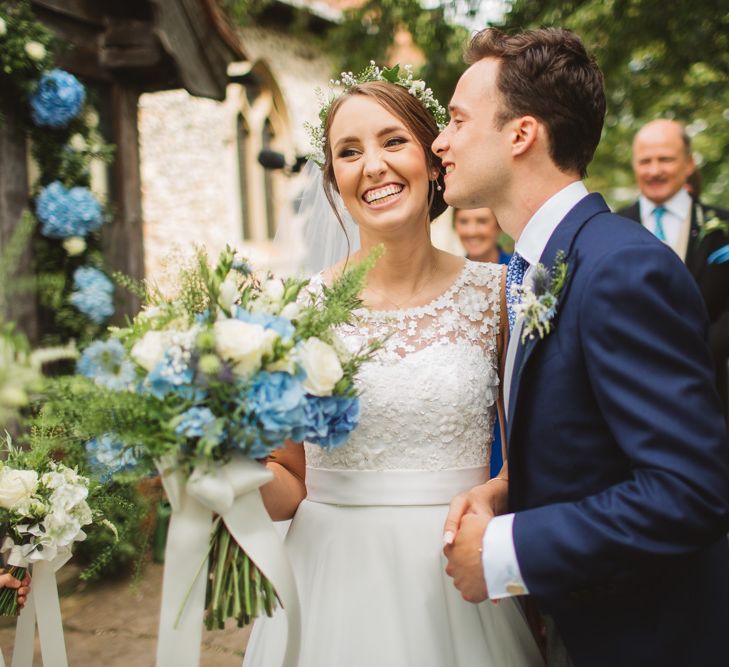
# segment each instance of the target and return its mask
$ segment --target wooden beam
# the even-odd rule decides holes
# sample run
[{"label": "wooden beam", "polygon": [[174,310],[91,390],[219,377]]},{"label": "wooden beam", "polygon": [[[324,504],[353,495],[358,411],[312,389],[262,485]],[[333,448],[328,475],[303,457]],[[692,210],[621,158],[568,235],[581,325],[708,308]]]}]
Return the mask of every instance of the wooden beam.
[{"label": "wooden beam", "polygon": [[[116,155],[113,167],[114,178],[116,215],[112,223],[103,230],[105,255],[112,270],[120,271],[137,280],[144,279],[144,258],[139,141],[137,118],[139,93],[137,89],[117,83],[112,86],[112,140],[116,145]],[[115,300],[116,309],[113,322],[122,323],[125,316],[133,316],[139,311],[141,304],[139,298],[125,290],[118,289]]]},{"label": "wooden beam", "polygon": [[[25,129],[14,114],[14,110],[0,100],[0,111],[4,119],[0,123],[0,262],[16,259],[18,264],[13,277],[29,281],[33,274],[32,255],[30,243],[18,258],[6,258],[3,254],[7,251],[7,245],[20,221],[23,210],[28,207],[28,182],[26,136]],[[39,333],[37,308],[35,295],[29,287],[29,292],[14,293],[9,290],[10,285],[2,285],[4,299],[0,299],[0,318],[4,321],[15,321],[31,342],[37,342]]]}]

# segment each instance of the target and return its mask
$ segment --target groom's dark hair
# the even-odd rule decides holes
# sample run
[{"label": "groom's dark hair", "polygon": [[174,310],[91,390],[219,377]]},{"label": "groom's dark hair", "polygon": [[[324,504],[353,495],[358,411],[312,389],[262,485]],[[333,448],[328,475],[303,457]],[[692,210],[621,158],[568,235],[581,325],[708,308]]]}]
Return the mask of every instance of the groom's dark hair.
[{"label": "groom's dark hair", "polygon": [[500,61],[497,86],[502,98],[501,108],[496,117],[499,130],[507,121],[526,115],[533,116],[544,124],[548,132],[550,157],[561,171],[577,171],[584,177],[600,139],[606,107],[603,75],[595,61],[587,52],[580,38],[572,32],[561,28],[547,28],[509,35],[497,29],[489,28],[477,33],[472,39],[463,58],[469,64],[474,64],[484,58],[494,58]]}]

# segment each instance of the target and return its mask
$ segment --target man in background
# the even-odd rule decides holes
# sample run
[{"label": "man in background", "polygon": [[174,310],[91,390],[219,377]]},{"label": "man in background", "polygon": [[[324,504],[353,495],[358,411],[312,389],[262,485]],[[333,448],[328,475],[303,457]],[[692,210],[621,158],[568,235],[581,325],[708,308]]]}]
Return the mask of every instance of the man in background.
[{"label": "man in background", "polygon": [[682,125],[673,120],[657,119],[643,126],[634,137],[632,163],[640,194],[639,201],[617,213],[639,222],[675,251],[684,262],[698,284],[708,311],[710,323],[709,342],[715,365],[717,387],[726,417],[728,409],[727,387],[729,351],[729,211],[704,205],[690,195],[686,185],[696,168],[691,151],[690,140]]}]

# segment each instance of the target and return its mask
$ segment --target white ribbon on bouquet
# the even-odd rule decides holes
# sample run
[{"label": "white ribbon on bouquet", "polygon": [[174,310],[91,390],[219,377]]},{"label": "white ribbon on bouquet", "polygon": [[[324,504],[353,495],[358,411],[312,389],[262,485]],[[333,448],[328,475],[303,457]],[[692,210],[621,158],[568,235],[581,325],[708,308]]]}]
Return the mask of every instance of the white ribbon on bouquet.
[{"label": "white ribbon on bouquet", "polygon": [[[12,663],[11,667],[32,667],[36,624],[37,623],[42,659],[44,667],[68,667],[55,573],[72,557],[70,549],[61,553],[52,561],[35,560],[32,565],[32,587],[17,621]],[[6,537],[0,550],[3,554],[7,554],[6,563],[13,566],[28,568],[29,564],[28,560],[22,556],[20,547],[14,544],[12,539]],[[0,652],[0,667],[4,667],[4,661]]]},{"label": "white ribbon on bouquet", "polygon": [[295,667],[298,662],[301,629],[299,603],[295,581],[280,538],[263,504],[258,488],[272,479],[272,473],[264,466],[240,455],[224,466],[207,470],[197,468],[188,479],[177,467],[175,457],[166,457],[156,462],[172,509],[166,547],[156,667],[195,667],[199,665],[208,570],[207,561],[214,513],[219,515],[234,539],[273,586],[286,614],[288,629],[287,645],[282,667]]}]

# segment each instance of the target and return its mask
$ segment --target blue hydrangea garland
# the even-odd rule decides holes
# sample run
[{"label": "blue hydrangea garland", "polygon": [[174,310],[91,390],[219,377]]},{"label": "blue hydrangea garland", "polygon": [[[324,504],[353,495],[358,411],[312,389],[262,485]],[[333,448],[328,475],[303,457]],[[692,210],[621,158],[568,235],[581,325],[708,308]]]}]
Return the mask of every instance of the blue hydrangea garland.
[{"label": "blue hydrangea garland", "polygon": [[88,233],[99,228],[104,222],[101,205],[91,191],[87,188],[79,186],[67,190],[60,181],[55,181],[42,189],[36,200],[36,214],[41,224],[41,233],[47,237],[57,239],[67,238],[73,236],[85,237]]},{"label": "blue hydrangea garland", "polygon": [[75,76],[57,68],[43,74],[40,79],[35,93],[31,96],[30,101],[32,119],[35,124],[42,127],[63,128],[72,120],[77,117],[83,107],[86,96],[85,89]]},{"label": "blue hydrangea garland", "polygon": [[82,313],[88,317],[91,321],[97,324],[102,324],[114,313],[113,300],[114,287],[110,279],[101,271],[92,267],[79,267],[73,274],[73,291],[70,298],[71,303]]}]

